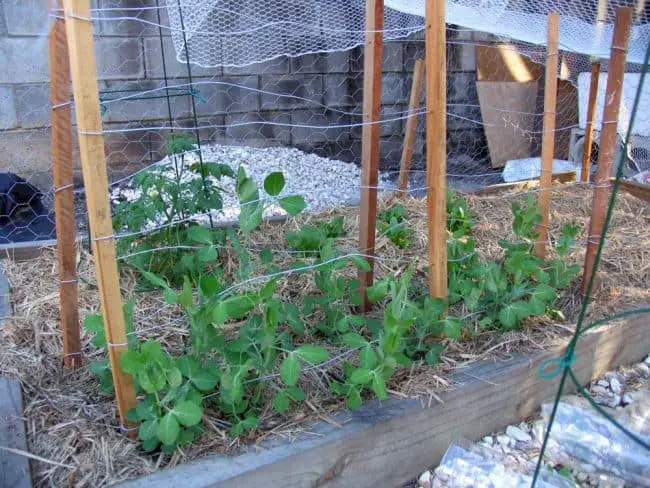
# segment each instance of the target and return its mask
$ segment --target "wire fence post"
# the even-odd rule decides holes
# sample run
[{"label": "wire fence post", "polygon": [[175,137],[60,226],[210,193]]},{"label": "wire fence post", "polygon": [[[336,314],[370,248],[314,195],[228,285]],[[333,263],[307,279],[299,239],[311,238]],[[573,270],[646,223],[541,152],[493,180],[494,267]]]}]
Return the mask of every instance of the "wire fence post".
[{"label": "wire fence post", "polygon": [[592,66],[588,104],[587,111],[587,116],[584,139],[584,150],[581,173],[581,182],[586,183],[589,181],[589,177],[591,162],[593,139],[593,124],[595,116],[600,70],[600,62],[594,62]]},{"label": "wire fence post", "polygon": [[633,12],[630,7],[618,7],[616,13],[616,17],[610,57],[601,135],[599,149],[599,155],[596,173],[594,179],[594,194],[584,267],[582,286],[582,294],[587,293],[587,286],[594,271],[594,263],[605,219],[610,183],[611,170],[617,141],[617,125],[623,85],[623,80],[626,64],[626,57]]},{"label": "wire fence post", "polygon": [[445,0],[427,0],[425,5],[426,91],[426,163],[428,234],[428,251],[430,296],[447,300],[447,243],[446,220],[446,202],[447,184],[446,180],[447,158],[447,133],[446,129],[447,103],[447,88]]},{"label": "wire fence post", "polygon": [[404,142],[400,164],[399,186],[401,191],[401,197],[406,198],[409,179],[409,171],[413,155],[417,134],[418,116],[417,111],[420,106],[424,73],[424,59],[417,58],[415,62],[410,96],[409,109],[409,115],[406,124]]},{"label": "wire fence post", "polygon": [[542,146],[540,181],[540,192],[538,198],[538,204],[542,219],[537,228],[538,237],[535,249],[537,256],[541,258],[545,258],[550,213],[552,190],[552,182],[556,119],[557,104],[559,29],[560,17],[559,13],[553,12],[548,15],[547,32],[547,50],[545,74],[544,112],[543,123]]},{"label": "wire fence post", "polygon": [[[70,367],[79,367],[82,362],[77,292],[74,196],[72,149],[72,135],[70,89],[70,69],[64,19],[56,18],[52,22],[49,34],[49,59],[51,115],[51,152],[52,156],[56,231],[60,302],[60,315],[63,343],[64,365]],[[59,9],[60,4],[59,0],[54,0],[52,6]]]},{"label": "wire fence post", "polygon": [[137,404],[132,378],[123,372],[119,363],[120,357],[128,348],[120,291],[119,278],[108,191],[108,181],[97,79],[97,71],[93,38],[93,26],[90,17],[90,0],[64,0],[68,46],[69,50],[82,165],[96,270],[96,274],[109,356],[120,418],[122,426],[129,425],[124,415]]},{"label": "wire fence post", "polygon": [[359,270],[359,278],[363,300],[363,310],[367,311],[370,306],[365,290],[374,283],[374,258],[375,248],[377,204],[377,192],[380,146],[380,132],[381,128],[379,124],[381,105],[382,65],[384,12],[383,1],[379,0],[366,0],[366,38],[364,56],[363,113],[362,144],[362,179],[359,234],[361,252],[369,257],[370,271]]}]

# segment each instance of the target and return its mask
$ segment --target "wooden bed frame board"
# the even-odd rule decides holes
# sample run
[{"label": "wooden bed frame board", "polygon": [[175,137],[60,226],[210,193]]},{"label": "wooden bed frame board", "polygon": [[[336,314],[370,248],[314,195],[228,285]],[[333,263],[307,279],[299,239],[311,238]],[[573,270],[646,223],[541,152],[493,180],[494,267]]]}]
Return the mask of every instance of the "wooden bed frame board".
[{"label": "wooden bed frame board", "polygon": [[[544,379],[538,378],[538,368],[546,359],[562,356],[564,346],[558,346],[544,353],[518,356],[504,362],[484,361],[455,372],[454,379],[458,386],[455,390],[440,394],[443,404],[427,399],[391,400],[383,402],[373,401],[357,410],[343,412],[331,418],[343,427],[338,428],[321,421],[307,427],[306,432],[292,441],[270,440],[250,448],[250,452],[233,456],[213,456],[159,472],[121,485],[126,488],[191,486],[196,487],[356,487],[396,486],[416,476],[422,471],[438,463],[451,443],[460,439],[475,441],[488,434],[536,414],[542,403],[552,401],[557,391],[559,377]],[[585,334],[578,343],[573,370],[583,385],[614,368],[640,361],[650,352],[649,316],[637,315]]]}]

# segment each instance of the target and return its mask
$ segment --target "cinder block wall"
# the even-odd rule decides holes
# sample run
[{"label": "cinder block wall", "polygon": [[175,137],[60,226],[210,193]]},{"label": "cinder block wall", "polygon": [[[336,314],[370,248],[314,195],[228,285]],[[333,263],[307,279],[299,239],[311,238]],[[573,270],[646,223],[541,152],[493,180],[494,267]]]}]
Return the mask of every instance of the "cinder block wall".
[{"label": "cinder block wall", "polygon": [[[196,92],[195,101],[202,139],[225,144],[263,146],[276,145],[291,146],[351,162],[359,162],[361,150],[361,127],[331,127],[360,122],[363,79],[363,48],[355,48],[350,51],[281,58],[249,67],[208,69],[191,66]],[[110,102],[115,98],[129,95],[131,90],[145,90],[163,86],[163,50],[169,86],[187,85],[187,65],[177,62],[168,29],[163,31],[162,46],[157,28],[140,22],[109,19],[134,15],[134,10],[99,12],[95,25],[98,72],[104,105],[103,119],[107,130],[129,128],[131,132],[106,134],[106,147],[112,177],[118,177],[164,156],[165,132],[154,128],[168,125],[169,107],[165,98]],[[47,0],[0,0],[0,163],[2,167],[23,175],[45,190],[51,186],[51,165],[49,145],[49,87],[47,34],[48,26]],[[448,54],[448,95],[449,111],[461,117],[448,117],[449,154],[466,154],[468,145],[477,148],[472,154],[483,158],[480,147],[486,148],[481,127],[467,120],[480,120],[475,83],[474,35],[451,30]],[[423,53],[423,36],[416,35],[409,39],[385,44],[382,107],[384,118],[407,109],[414,59]],[[395,120],[382,125],[382,169],[395,169],[399,164],[405,121]],[[181,126],[191,126],[191,96],[173,90],[170,105],[174,120]],[[134,8],[155,6],[154,0],[93,0],[93,7]],[[415,157],[423,151],[424,123],[421,119]],[[145,19],[157,23],[155,10],[144,10],[139,15]],[[162,23],[168,24],[163,10]]]}]

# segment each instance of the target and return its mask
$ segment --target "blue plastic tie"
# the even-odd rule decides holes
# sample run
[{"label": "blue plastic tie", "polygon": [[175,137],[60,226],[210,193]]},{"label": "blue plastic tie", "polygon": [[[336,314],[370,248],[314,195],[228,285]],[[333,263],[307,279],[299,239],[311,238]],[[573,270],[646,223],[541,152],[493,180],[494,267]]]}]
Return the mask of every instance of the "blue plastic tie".
[{"label": "blue plastic tie", "polygon": [[[556,376],[560,374],[566,367],[570,367],[574,363],[576,358],[574,354],[572,354],[561,357],[550,358],[541,363],[538,369],[538,376],[543,379],[551,379]],[[553,369],[547,370],[548,365],[554,365]]]}]

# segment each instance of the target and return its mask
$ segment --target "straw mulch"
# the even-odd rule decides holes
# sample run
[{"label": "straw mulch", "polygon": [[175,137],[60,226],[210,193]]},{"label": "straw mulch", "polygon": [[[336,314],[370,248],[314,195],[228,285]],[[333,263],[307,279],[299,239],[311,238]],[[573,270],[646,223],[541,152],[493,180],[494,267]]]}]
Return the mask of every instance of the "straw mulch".
[{"label": "straw mulch", "polygon": [[[54,251],[47,251],[38,259],[21,263],[4,262],[4,272],[10,283],[13,314],[0,328],[0,374],[16,377],[22,382],[25,404],[24,413],[30,452],[50,462],[31,461],[35,484],[39,486],[107,486],[215,452],[232,452],[271,437],[291,438],[308,427],[307,419],[327,419],[327,415],[341,409],[344,405],[328,391],[325,371],[314,370],[301,378],[301,385],[308,393],[308,402],[286,416],[276,416],[269,407],[261,415],[261,428],[244,439],[229,439],[228,427],[216,412],[207,409],[204,424],[206,433],[188,449],[169,455],[144,453],[120,432],[113,399],[100,394],[96,380],[85,367],[75,371],[66,371],[62,365],[56,261]],[[419,365],[397,372],[389,386],[391,394],[397,397],[420,396],[424,405],[436,404],[439,391],[453,388],[456,384],[451,374],[453,370],[483,359],[507,359],[510,354],[541,350],[569,337],[580,309],[579,285],[579,281],[559,299],[559,305],[568,320],[558,324],[547,318],[527,323],[522,331],[506,333],[484,332],[468,340],[448,343],[441,364],[435,368]],[[647,203],[622,193],[617,203],[600,271],[601,280],[588,313],[589,321],[612,313],[650,303],[650,214]],[[123,297],[136,297],[135,323],[143,338],[155,338],[169,350],[176,351],[188,338],[187,326],[180,311],[165,305],[157,293],[136,293],[136,279],[125,269],[122,274]],[[526,199],[524,194],[467,197],[478,217],[474,232],[480,255],[498,259],[502,252],[497,241],[511,234],[511,201]],[[405,250],[398,249],[384,237],[378,237],[376,271],[379,276],[404,269],[408,263],[420,269],[426,265],[426,208],[423,200],[405,200],[410,227],[414,229],[413,245]],[[575,220],[581,227],[580,239],[586,239],[592,192],[588,187],[574,186],[554,190],[550,235],[553,240],[563,224]],[[297,229],[303,223],[343,214],[348,235],[340,245],[352,249],[357,245],[358,209],[347,208],[288,221],[284,225],[266,224],[253,237],[254,246],[278,249],[286,229]],[[99,309],[91,256],[80,251],[78,263],[80,277],[79,304],[81,316]],[[297,300],[314,289],[313,280],[306,274],[289,276],[280,282],[280,292],[285,300]],[[84,335],[84,351],[87,361],[102,358],[103,352],[94,350]],[[570,260],[582,264],[585,245],[580,245],[571,253]],[[426,275],[416,273],[416,285],[426,291]],[[340,364],[332,364],[328,372],[340,372]],[[389,199],[381,201],[382,209],[393,202]],[[330,347],[332,356],[345,352]]]}]

